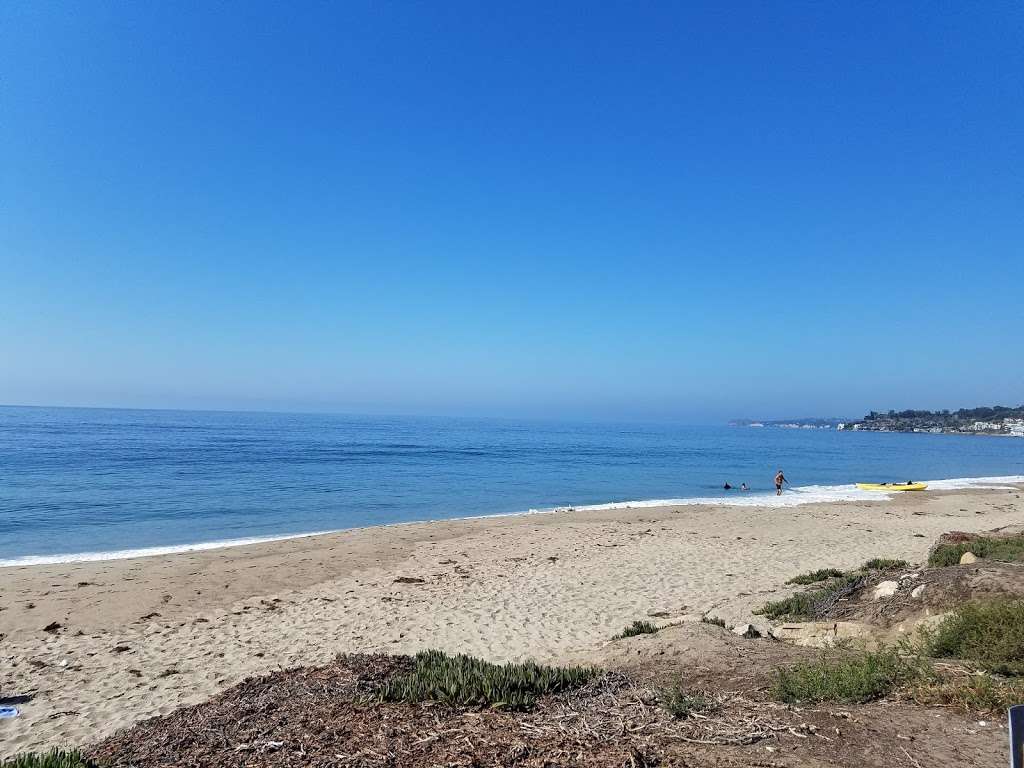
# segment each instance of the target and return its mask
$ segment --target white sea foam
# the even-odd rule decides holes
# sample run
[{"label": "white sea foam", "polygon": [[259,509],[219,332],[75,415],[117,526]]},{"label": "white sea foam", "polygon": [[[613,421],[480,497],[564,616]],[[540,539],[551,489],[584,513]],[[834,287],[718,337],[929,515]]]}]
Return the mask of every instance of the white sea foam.
[{"label": "white sea foam", "polygon": [[[814,485],[789,488],[780,497],[772,493],[738,491],[726,497],[719,496],[691,497],[671,499],[630,500],[580,506],[531,509],[525,512],[503,513],[396,523],[391,525],[407,525],[430,522],[553,513],[566,510],[589,511],[678,506],[725,506],[785,508],[816,503],[862,501],[878,501],[892,498],[897,492],[860,491],[855,484],[839,485]],[[0,567],[5,567],[103,561],[184,553],[281,541],[340,532],[339,529],[307,533],[234,539],[199,543],[111,551],[44,555],[31,555],[8,559],[0,559]],[[1024,476],[1010,476],[926,480],[929,490],[956,490],[975,489],[984,490],[1013,489],[1013,484],[1024,484]]]},{"label": "white sea foam", "polygon": [[[854,484],[838,485],[813,485],[788,488],[780,497],[772,493],[735,491],[727,496],[625,501],[572,507],[577,510],[603,510],[626,507],[631,508],[700,505],[785,508],[815,503],[854,501],[877,501],[890,498],[898,492],[863,491]],[[999,477],[959,478],[926,481],[929,490],[998,489],[1012,488],[1010,484],[1024,484],[1024,476],[1001,476]]]},{"label": "white sea foam", "polygon": [[961,478],[927,481],[930,490],[990,489],[988,490],[1011,489],[1011,485],[1024,483],[1024,476],[998,476],[994,477]]},{"label": "white sea foam", "polygon": [[234,547],[322,535],[337,531],[318,531],[307,533],[233,539],[190,544],[159,546],[110,551],[43,555],[30,555],[7,559],[0,559],[0,567],[24,566],[54,564],[104,561],[174,554]]}]

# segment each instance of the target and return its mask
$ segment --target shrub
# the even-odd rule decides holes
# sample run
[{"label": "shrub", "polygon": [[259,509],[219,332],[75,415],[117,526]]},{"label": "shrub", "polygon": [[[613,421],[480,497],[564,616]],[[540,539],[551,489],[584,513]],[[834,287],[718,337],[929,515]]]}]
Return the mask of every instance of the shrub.
[{"label": "shrub", "polygon": [[1024,599],[995,598],[965,604],[951,613],[931,632],[926,634],[926,648],[930,655],[942,658],[954,658],[972,662],[988,671],[1010,675],[1024,675]]},{"label": "shrub", "polygon": [[832,568],[826,568],[798,575],[786,581],[785,584],[802,585],[807,585],[822,582],[832,578],[842,577],[846,575],[844,571]]},{"label": "shrub", "polygon": [[614,636],[613,639],[619,639],[631,637],[644,634],[653,634],[659,631],[658,627],[652,623],[647,621],[635,621],[629,625],[619,634]]},{"label": "shrub", "polygon": [[87,760],[76,750],[67,751],[58,749],[45,753],[25,753],[0,762],[0,768],[95,768],[95,764]]},{"label": "shrub", "polygon": [[906,568],[910,565],[907,561],[900,559],[878,558],[874,558],[867,561],[861,566],[861,570],[867,571],[876,570],[885,570],[901,568]]},{"label": "shrub", "polygon": [[983,537],[964,542],[952,544],[944,544],[937,546],[929,556],[928,565],[935,567],[958,565],[963,554],[969,551],[978,557],[993,560],[1005,562],[1024,562],[1024,535],[1004,538],[991,538]]},{"label": "shrub", "polygon": [[984,674],[972,675],[967,679],[940,681],[928,681],[911,689],[909,695],[917,704],[951,707],[966,713],[1001,713],[1024,700],[1024,682],[1018,679],[1009,680]]},{"label": "shrub", "polygon": [[703,623],[719,627],[724,628],[726,627],[726,623],[722,618],[718,617],[711,617],[707,615],[703,615],[700,620]]},{"label": "shrub", "polygon": [[412,671],[389,680],[379,688],[380,700],[409,702],[436,701],[454,705],[473,706],[489,706],[517,710],[531,709],[540,695],[559,692],[583,685],[598,674],[598,670],[586,667],[554,667],[539,665],[533,662],[498,665],[462,654],[453,656],[434,650],[416,653]]},{"label": "shrub", "polygon": [[776,670],[776,678],[772,691],[775,698],[787,703],[807,702],[811,703],[826,702],[860,703],[884,697],[902,683],[925,676],[924,663],[918,659],[904,659],[894,648],[875,652],[864,651],[852,654],[824,654],[815,661],[802,663]]},{"label": "shrub", "polygon": [[770,602],[754,612],[772,619],[784,618],[799,619],[812,619],[821,613],[822,609],[842,595],[854,591],[864,577],[861,573],[855,573],[845,574],[823,587],[818,589],[798,593],[782,600]]},{"label": "shrub", "polygon": [[701,692],[687,692],[680,683],[661,692],[660,699],[663,706],[674,718],[685,719],[695,714],[711,714],[721,708],[717,700]]}]

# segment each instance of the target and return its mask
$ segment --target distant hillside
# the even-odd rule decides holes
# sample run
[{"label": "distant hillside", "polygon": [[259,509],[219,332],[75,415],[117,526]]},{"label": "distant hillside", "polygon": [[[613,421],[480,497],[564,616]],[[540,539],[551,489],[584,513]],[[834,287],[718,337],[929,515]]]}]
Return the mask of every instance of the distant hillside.
[{"label": "distant hillside", "polygon": [[1024,436],[1024,405],[1011,407],[993,406],[936,411],[920,410],[889,411],[885,413],[872,411],[861,420],[844,424],[840,429],[859,431],[918,432],[1003,435]]}]

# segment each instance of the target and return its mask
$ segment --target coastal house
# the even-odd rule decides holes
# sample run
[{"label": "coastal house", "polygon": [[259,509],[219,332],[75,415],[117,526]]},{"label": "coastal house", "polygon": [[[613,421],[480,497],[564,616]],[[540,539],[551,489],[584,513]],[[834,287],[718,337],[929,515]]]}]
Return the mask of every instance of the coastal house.
[{"label": "coastal house", "polygon": [[976,432],[984,432],[991,431],[995,432],[1002,431],[1003,425],[997,422],[976,421],[971,425],[970,429]]}]

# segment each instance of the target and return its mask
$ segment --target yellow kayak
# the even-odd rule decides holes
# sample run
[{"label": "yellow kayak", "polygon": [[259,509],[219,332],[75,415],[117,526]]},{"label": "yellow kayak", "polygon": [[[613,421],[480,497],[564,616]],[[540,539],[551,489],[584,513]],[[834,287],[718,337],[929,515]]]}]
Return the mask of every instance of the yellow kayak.
[{"label": "yellow kayak", "polygon": [[915,482],[917,483],[856,483],[857,487],[862,490],[881,491],[924,491],[927,487],[927,483]]}]

